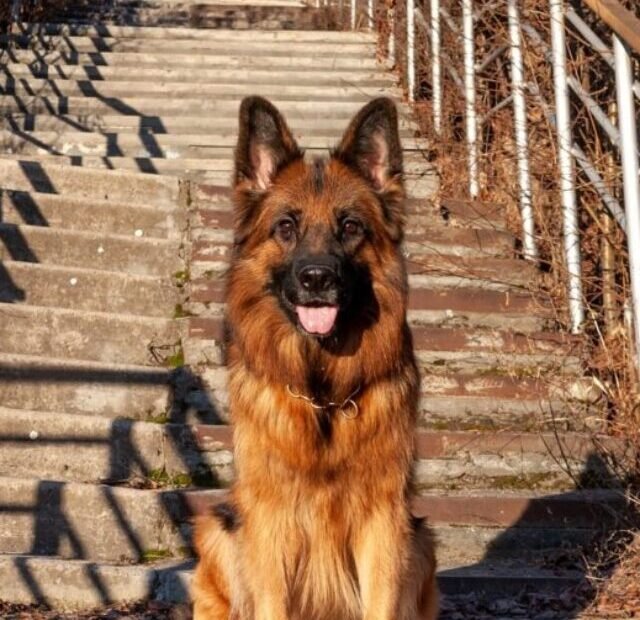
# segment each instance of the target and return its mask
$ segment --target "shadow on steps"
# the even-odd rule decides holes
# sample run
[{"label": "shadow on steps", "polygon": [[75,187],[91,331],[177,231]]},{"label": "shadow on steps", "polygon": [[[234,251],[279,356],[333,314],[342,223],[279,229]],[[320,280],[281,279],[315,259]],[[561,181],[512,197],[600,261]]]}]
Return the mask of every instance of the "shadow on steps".
[{"label": "shadow on steps", "polygon": [[[489,544],[483,560],[450,573],[440,572],[444,595],[442,619],[451,620],[530,616],[555,620],[575,618],[593,601],[596,592],[588,578],[596,564],[600,569],[599,577],[605,580],[616,566],[616,556],[608,552],[625,546],[634,532],[640,531],[638,520],[624,496],[624,490],[633,482],[617,471],[608,459],[594,450],[588,457],[582,474],[575,479],[575,491],[534,498],[512,524]],[[213,468],[202,460],[191,424],[219,424],[221,419],[208,397],[200,378],[185,368],[170,370],[158,369],[141,377],[133,373],[51,368],[0,368],[0,385],[13,382],[56,382],[143,386],[149,383],[168,387],[167,419],[162,420],[168,441],[191,479],[208,480],[209,486],[222,487]],[[60,556],[85,561],[83,579],[97,604],[107,606],[117,602],[117,594],[88,547],[86,524],[82,537],[74,523],[81,519],[67,497],[69,483],[46,480],[33,480],[33,502],[1,500],[0,517],[27,515],[29,519],[31,547],[20,552],[42,557]],[[109,421],[111,431],[107,439],[83,437],[82,442],[107,442],[111,462],[107,484],[90,485],[117,526],[120,538],[126,539],[130,555],[128,562],[149,562],[149,548],[139,528],[145,522],[133,519],[121,501],[121,487],[133,492],[149,487],[139,484],[127,489],[127,481],[153,476],[153,467],[136,446],[134,421],[120,419]],[[183,493],[166,490],[158,494],[162,516],[182,538],[185,554],[192,554],[188,523],[190,510]],[[562,534],[562,528],[592,530],[595,537],[581,546],[568,537],[559,554],[556,541],[550,541],[548,551],[543,544],[527,550],[521,536],[524,531],[549,529],[554,526]],[[174,600],[187,600],[186,582],[176,578],[176,565],[145,572],[144,596],[154,596],[160,588]],[[50,584],[40,583],[37,572],[24,557],[16,557],[14,561],[21,588],[27,589],[33,601],[51,605]],[[619,490],[619,501],[602,505],[597,501],[599,492],[596,486]],[[496,589],[495,575],[491,585],[491,569],[505,567],[508,579]],[[575,502],[576,490],[592,489],[594,504]],[[530,579],[526,568],[547,569],[547,581]],[[77,447],[78,437],[55,437],[52,443],[68,443],[69,451]],[[0,442],[30,441],[28,436],[10,436],[0,432]],[[157,519],[158,515],[144,515],[147,521]],[[563,582],[561,574],[570,574],[571,578]],[[511,564],[505,563],[505,556],[516,560]],[[525,561],[519,561],[519,545]],[[96,529],[94,536],[99,539],[102,533]],[[557,507],[557,513],[550,511],[549,506]],[[47,437],[40,439],[47,447]]]},{"label": "shadow on steps", "polygon": [[[483,558],[476,564],[452,571],[441,571],[439,575],[444,595],[440,620],[511,618],[523,617],[544,620],[568,620],[581,618],[583,612],[590,610],[603,586],[613,574],[625,549],[640,531],[640,513],[637,502],[627,494],[638,487],[637,475],[628,473],[611,455],[594,450],[587,457],[581,473],[574,479],[575,489],[562,493],[540,497],[529,501],[527,507],[513,524],[489,544]],[[523,531],[538,538],[535,551],[524,548],[522,537]],[[506,578],[498,590],[491,583],[496,566]],[[577,502],[577,491],[584,492]],[[579,542],[571,533],[578,534]],[[520,548],[521,554],[513,553]],[[555,537],[551,529],[557,530]],[[456,579],[449,579],[455,573]]]},{"label": "shadow on steps", "polygon": [[[149,463],[136,445],[135,421],[126,419],[109,420],[110,436],[74,436],[38,437],[38,443],[44,447],[63,444],[71,451],[87,444],[107,444],[109,452],[109,474],[102,484],[88,485],[59,481],[17,478],[20,495],[10,488],[0,490],[0,520],[13,523],[17,530],[27,521],[32,532],[14,532],[13,537],[24,547],[25,540],[31,540],[30,549],[18,548],[13,573],[19,576],[21,583],[15,585],[16,590],[27,593],[32,602],[55,607],[57,602],[49,596],[52,584],[41,583],[25,555],[40,557],[62,557],[75,560],[84,560],[82,582],[92,589],[89,596],[97,605],[106,606],[119,602],[118,593],[112,591],[110,575],[104,572],[93,556],[102,552],[99,544],[88,536],[93,505],[83,508],[82,502],[98,501],[100,511],[109,513],[107,520],[118,527],[117,540],[126,542],[128,557],[122,559],[124,563],[145,563],[158,559],[168,559],[163,549],[150,549],[148,533],[141,531],[145,522],[166,521],[175,536],[181,537],[183,554],[193,556],[185,507],[180,492],[162,489],[163,484],[171,483]],[[207,486],[221,487],[216,472],[202,459],[189,423],[204,424],[220,423],[220,418],[206,395],[201,380],[184,367],[173,370],[157,370],[141,375],[124,371],[107,371],[50,367],[8,367],[0,365],[0,386],[17,382],[37,384],[43,382],[125,385],[142,388],[146,385],[166,386],[168,391],[167,416],[157,425],[165,430],[164,438],[170,442],[172,454],[182,461],[182,468],[188,481],[203,481]],[[155,595],[159,590],[174,600],[188,600],[188,593],[180,580],[175,578],[175,563],[170,570],[145,570],[144,577],[148,582],[141,592],[141,597]],[[156,489],[159,514],[144,514],[144,504],[138,519],[131,518],[131,503],[122,502],[122,489],[133,492],[142,489]],[[29,434],[7,434],[0,429],[0,444],[34,443]],[[74,500],[72,486],[89,489],[88,496]],[[6,548],[12,539],[10,534],[0,534],[4,554],[15,550]],[[94,538],[100,540],[100,515],[96,514]],[[81,534],[73,522],[86,520]],[[42,416],[54,414],[43,411]]]}]

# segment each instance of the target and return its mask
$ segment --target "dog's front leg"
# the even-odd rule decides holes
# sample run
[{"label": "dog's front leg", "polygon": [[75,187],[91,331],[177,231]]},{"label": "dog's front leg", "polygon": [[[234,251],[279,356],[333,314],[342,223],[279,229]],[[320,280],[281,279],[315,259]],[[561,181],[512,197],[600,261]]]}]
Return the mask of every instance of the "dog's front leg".
[{"label": "dog's front leg", "polygon": [[355,556],[363,610],[363,620],[398,620],[397,615],[401,597],[403,571],[406,564],[406,556],[408,533],[404,517],[405,511],[404,507],[394,510],[390,508],[379,510],[367,521],[357,537]]},{"label": "dog's front leg", "polygon": [[247,582],[251,595],[254,613],[253,620],[288,620],[288,600],[285,571],[284,552],[284,542],[281,535],[282,529],[277,527],[276,518],[272,521],[260,520],[253,522],[249,519],[245,525],[243,541],[244,568]]}]

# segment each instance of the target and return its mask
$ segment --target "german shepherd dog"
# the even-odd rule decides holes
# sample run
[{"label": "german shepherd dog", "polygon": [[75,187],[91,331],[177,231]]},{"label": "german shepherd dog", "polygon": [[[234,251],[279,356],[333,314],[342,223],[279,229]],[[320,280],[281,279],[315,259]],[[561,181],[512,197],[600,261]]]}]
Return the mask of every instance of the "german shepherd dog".
[{"label": "german shepherd dog", "polygon": [[229,394],[234,430],[236,480],[227,503],[218,506],[196,523],[195,543],[200,559],[193,586],[195,620],[433,620],[438,613],[433,541],[427,528],[410,514],[411,479],[419,379],[406,318],[407,280],[401,249],[404,223],[402,157],[396,109],[390,99],[374,99],[357,114],[329,158],[306,162],[280,112],[266,99],[251,96],[241,103],[234,178],[235,238],[227,292]]}]

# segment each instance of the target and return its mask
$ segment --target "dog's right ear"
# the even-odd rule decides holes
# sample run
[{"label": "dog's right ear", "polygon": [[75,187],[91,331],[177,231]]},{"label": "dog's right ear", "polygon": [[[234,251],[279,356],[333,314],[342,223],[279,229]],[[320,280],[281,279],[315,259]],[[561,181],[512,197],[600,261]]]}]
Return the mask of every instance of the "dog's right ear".
[{"label": "dog's right ear", "polygon": [[285,166],[303,155],[296,142],[283,117],[274,105],[262,97],[252,96],[244,99],[241,103],[239,117],[239,135],[235,155],[234,188],[242,184],[248,189],[263,191],[269,188],[278,172]]}]

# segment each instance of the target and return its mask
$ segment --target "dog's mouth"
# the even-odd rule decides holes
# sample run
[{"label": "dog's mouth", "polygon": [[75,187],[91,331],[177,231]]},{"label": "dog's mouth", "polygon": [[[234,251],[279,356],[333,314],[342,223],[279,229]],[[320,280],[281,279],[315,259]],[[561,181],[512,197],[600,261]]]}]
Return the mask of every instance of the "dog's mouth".
[{"label": "dog's mouth", "polygon": [[336,305],[324,305],[314,306],[296,305],[295,310],[299,323],[303,330],[310,335],[324,337],[330,335],[333,331],[335,327],[337,319],[339,307]]}]

